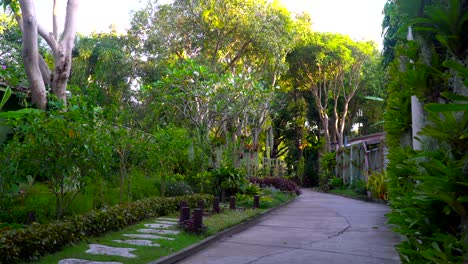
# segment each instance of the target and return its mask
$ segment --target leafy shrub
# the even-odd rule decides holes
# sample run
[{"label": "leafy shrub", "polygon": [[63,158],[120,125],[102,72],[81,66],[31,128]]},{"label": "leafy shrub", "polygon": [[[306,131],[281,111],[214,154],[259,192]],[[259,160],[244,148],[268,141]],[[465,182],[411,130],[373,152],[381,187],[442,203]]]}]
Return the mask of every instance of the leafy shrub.
[{"label": "leafy shrub", "polygon": [[[403,263],[467,263],[468,257],[467,229],[468,209],[468,196],[467,168],[468,152],[467,131],[468,125],[466,87],[468,87],[467,54],[466,41],[460,40],[467,35],[468,21],[466,17],[466,1],[454,0],[452,1],[425,1],[409,4],[398,1],[388,1],[385,11],[386,15],[384,22],[388,26],[384,49],[388,55],[387,59],[393,60],[389,68],[388,98],[385,119],[386,141],[389,147],[387,174],[389,181],[389,196],[392,212],[388,214],[389,221],[404,238],[397,248]],[[424,107],[423,130],[416,135],[412,133],[412,96],[416,96]],[[408,32],[408,25],[412,25],[412,32],[416,41],[408,41],[404,38],[397,37],[396,32]],[[413,147],[411,143],[416,136],[422,147]],[[421,9],[425,12],[413,12]]]},{"label": "leafy shrub", "polygon": [[329,184],[321,184],[320,186],[320,190],[324,192],[326,192],[330,191],[330,187]]},{"label": "leafy shrub", "polygon": [[252,207],[253,205],[253,196],[245,194],[241,194],[239,193],[237,194],[236,195],[236,206],[239,207]]},{"label": "leafy shrub", "polygon": [[187,201],[190,206],[195,206],[198,201],[203,200],[208,207],[212,200],[212,196],[208,195],[193,195],[187,196],[163,198],[159,197],[137,201],[126,205],[119,205],[92,211],[83,215],[68,217],[61,221],[57,221],[46,224],[39,224],[35,223],[23,229],[13,230],[6,228],[0,232],[0,263],[15,263],[37,259],[42,255],[55,252],[61,249],[65,245],[84,239],[88,236],[97,235],[113,230],[118,230],[122,228],[136,223],[146,218],[164,215],[171,211],[175,211],[181,201]]},{"label": "leafy shrub", "polygon": [[333,177],[329,179],[328,184],[331,190],[332,189],[342,189],[344,187],[344,183],[342,179],[334,176]]},{"label": "leafy shrub", "polygon": [[323,153],[319,160],[320,164],[319,179],[319,186],[322,187],[323,185],[327,185],[326,189],[330,189],[329,182],[329,178],[330,180],[333,176],[333,171],[336,165],[336,156],[335,152],[332,152],[328,153]]},{"label": "leafy shrub", "polygon": [[193,173],[195,174],[190,174],[186,176],[185,181],[189,183],[193,190],[197,193],[203,193],[216,194],[216,192],[213,187],[212,185],[213,179],[213,175],[211,172],[207,171],[202,171],[204,172]]},{"label": "leafy shrub", "polygon": [[367,190],[371,191],[373,197],[378,199],[387,200],[388,190],[386,177],[385,173],[373,172],[369,177],[367,183]]},{"label": "leafy shrub", "polygon": [[176,196],[180,196],[193,194],[193,191],[190,185],[183,181],[171,181],[165,183],[165,195],[169,197]]},{"label": "leafy shrub", "polygon": [[93,108],[79,105],[70,105],[67,111],[63,111],[58,104],[52,104],[58,106],[46,112],[40,111],[34,111],[19,118],[12,117],[9,121],[15,136],[5,145],[0,153],[0,176],[6,180],[4,184],[13,185],[21,183],[27,175],[31,175],[36,181],[48,183],[49,189],[56,198],[56,218],[61,218],[67,210],[74,197],[84,189],[91,179],[108,173],[112,162],[112,146],[109,132],[113,128],[98,120],[98,114]]},{"label": "leafy shrub", "polygon": [[353,190],[356,194],[362,195],[366,195],[367,193],[367,191],[366,182],[362,180],[354,180],[352,184],[350,185],[349,189]]},{"label": "leafy shrub", "polygon": [[157,187],[160,181],[159,177],[155,175],[146,175],[142,172],[137,170],[132,170],[128,177],[131,182],[130,187],[131,185],[131,197],[133,201],[142,199],[146,197],[152,197],[160,195],[160,188]]},{"label": "leafy shrub", "polygon": [[3,196],[0,200],[0,222],[17,223],[28,223],[28,213],[34,212],[35,221],[43,223],[55,218],[54,205],[55,207],[55,197],[48,191],[48,187],[44,184],[35,183],[34,185],[26,185],[28,186],[19,185],[18,191]]},{"label": "leafy shrub", "polygon": [[261,191],[260,189],[257,185],[253,184],[248,184],[243,191],[244,194],[250,196],[259,195]]},{"label": "leafy shrub", "polygon": [[271,177],[259,178],[253,177],[248,180],[252,183],[257,184],[261,187],[271,186],[283,191],[297,193],[295,194],[300,196],[301,192],[297,184],[291,180],[283,178],[277,177]]},{"label": "leafy shrub", "polygon": [[231,167],[222,167],[213,171],[212,171],[214,187],[220,191],[227,191],[231,194],[234,194],[240,191],[248,182],[245,177],[238,169]]}]

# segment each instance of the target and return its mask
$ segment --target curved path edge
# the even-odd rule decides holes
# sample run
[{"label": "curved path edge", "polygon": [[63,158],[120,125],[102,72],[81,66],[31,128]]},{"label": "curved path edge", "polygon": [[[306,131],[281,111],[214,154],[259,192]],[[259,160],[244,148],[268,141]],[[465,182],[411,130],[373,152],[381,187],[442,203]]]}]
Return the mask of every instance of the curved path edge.
[{"label": "curved path edge", "polygon": [[147,264],[172,264],[184,259],[206,248],[215,242],[224,238],[240,232],[260,222],[263,218],[276,211],[286,206],[297,199],[296,197],[276,207],[270,209],[259,215],[253,217],[239,224],[226,229],[206,238],[199,242],[183,249],[172,254],[158,259]]}]

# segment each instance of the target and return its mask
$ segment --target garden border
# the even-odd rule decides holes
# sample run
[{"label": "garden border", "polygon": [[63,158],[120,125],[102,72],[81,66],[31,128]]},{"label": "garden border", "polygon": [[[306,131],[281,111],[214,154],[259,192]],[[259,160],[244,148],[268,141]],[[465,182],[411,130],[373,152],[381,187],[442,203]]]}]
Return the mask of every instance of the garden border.
[{"label": "garden border", "polygon": [[223,238],[240,232],[256,224],[262,219],[268,215],[285,206],[296,200],[298,196],[282,204],[268,210],[261,214],[247,220],[239,224],[226,229],[206,238],[199,242],[183,249],[170,255],[163,257],[149,263],[147,264],[172,264],[184,259],[206,248],[213,243]]},{"label": "garden border", "polygon": [[389,201],[388,200],[384,200],[372,198],[366,198],[354,197],[350,195],[335,193],[330,192],[326,192],[319,190],[313,190],[315,191],[328,194],[340,196],[347,198],[372,203],[376,203],[380,204],[389,205]]}]

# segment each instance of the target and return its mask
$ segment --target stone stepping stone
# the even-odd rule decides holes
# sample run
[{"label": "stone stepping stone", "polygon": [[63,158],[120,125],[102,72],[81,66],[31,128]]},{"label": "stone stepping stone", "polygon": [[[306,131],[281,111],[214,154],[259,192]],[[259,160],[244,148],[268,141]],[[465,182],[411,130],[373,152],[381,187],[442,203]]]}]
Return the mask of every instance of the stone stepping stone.
[{"label": "stone stepping stone", "polygon": [[59,261],[58,264],[123,264],[120,262],[102,262],[92,261],[80,259],[68,258],[70,259],[64,259]]},{"label": "stone stepping stone", "polygon": [[161,217],[156,219],[157,220],[169,221],[178,222],[179,219],[175,218],[171,218]]},{"label": "stone stepping stone", "polygon": [[156,223],[157,224],[161,224],[172,225],[173,226],[178,224],[178,222],[169,221],[161,220],[156,220],[155,224]]},{"label": "stone stepping stone", "polygon": [[86,253],[98,255],[105,255],[120,256],[130,258],[134,258],[137,256],[129,252],[133,251],[137,249],[131,248],[125,248],[113,247],[97,244],[91,244],[89,245],[90,249],[86,251]]},{"label": "stone stepping stone", "polygon": [[168,237],[159,236],[155,235],[147,234],[124,234],[122,235],[127,237],[134,238],[151,239],[160,239],[171,240],[175,240],[174,238]]},{"label": "stone stepping stone", "polygon": [[169,230],[151,229],[138,229],[137,232],[149,234],[163,234],[176,235],[180,233],[180,231],[174,230]]},{"label": "stone stepping stone", "polygon": [[141,246],[147,246],[156,247],[160,247],[160,245],[149,240],[112,240],[115,242],[127,244]]},{"label": "stone stepping stone", "polygon": [[174,225],[162,224],[157,223],[153,224],[146,224],[143,226],[150,228],[157,228],[161,229],[172,228],[174,227]]}]

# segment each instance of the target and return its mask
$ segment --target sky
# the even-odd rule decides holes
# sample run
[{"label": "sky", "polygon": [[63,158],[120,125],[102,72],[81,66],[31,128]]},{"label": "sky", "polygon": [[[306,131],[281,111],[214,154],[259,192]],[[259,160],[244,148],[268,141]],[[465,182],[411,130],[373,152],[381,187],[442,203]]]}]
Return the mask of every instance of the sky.
[{"label": "sky", "polygon": [[[279,0],[292,12],[300,12],[305,11],[311,14],[313,24],[312,27],[314,31],[339,33],[348,35],[355,40],[374,40],[381,48],[382,44],[381,31],[381,25],[383,17],[382,11],[386,0]],[[108,31],[110,25],[115,25],[118,32],[123,32],[130,26],[131,10],[136,10],[143,7],[146,1],[134,0],[81,0],[78,21],[78,32],[88,34],[94,31]],[[36,0],[37,15],[39,20],[47,29],[51,30],[51,10],[52,0]],[[57,1],[63,4],[60,9],[64,15],[65,11],[65,0]],[[171,0],[159,0],[160,4]]]}]

